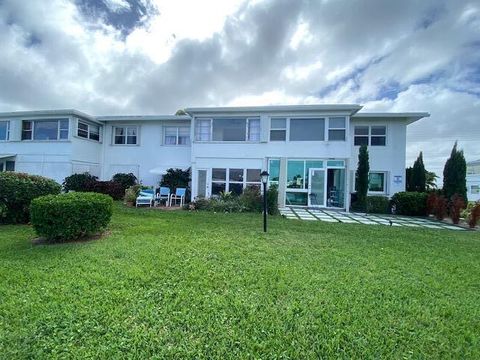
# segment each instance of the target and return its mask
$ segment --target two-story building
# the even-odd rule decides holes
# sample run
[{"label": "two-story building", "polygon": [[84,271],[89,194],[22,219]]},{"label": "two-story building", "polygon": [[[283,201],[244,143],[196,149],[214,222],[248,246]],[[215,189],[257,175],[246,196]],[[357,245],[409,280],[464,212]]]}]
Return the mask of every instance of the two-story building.
[{"label": "two-story building", "polygon": [[480,201],[480,158],[479,160],[473,161],[467,163],[467,174],[466,178],[467,188],[467,197],[469,201]]},{"label": "two-story building", "polygon": [[91,116],[75,110],[35,111],[0,113],[0,171],[11,170],[50,177],[59,182],[72,173],[89,172],[103,179],[109,179],[117,172],[132,172],[146,185],[157,185],[163,173],[169,168],[192,168],[192,198],[214,196],[225,190],[239,194],[248,186],[260,186],[260,172],[265,169],[270,173],[269,184],[278,185],[280,205],[349,208],[350,194],[355,191],[355,174],[360,144],[368,145],[370,158],[370,193],[389,196],[405,188],[406,126],[411,123],[429,115],[425,113],[362,113],[360,105],[342,104],[335,105],[262,106],[240,107],[186,108],[187,115],[131,116]]}]

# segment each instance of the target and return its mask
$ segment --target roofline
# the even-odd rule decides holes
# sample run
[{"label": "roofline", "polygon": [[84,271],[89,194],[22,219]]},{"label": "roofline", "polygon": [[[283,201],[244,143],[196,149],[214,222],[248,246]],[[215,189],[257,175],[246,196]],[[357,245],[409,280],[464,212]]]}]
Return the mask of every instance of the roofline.
[{"label": "roofline", "polygon": [[0,118],[23,117],[51,116],[76,116],[90,121],[97,122],[97,120],[92,116],[77,110],[73,109],[58,109],[56,110],[37,110],[25,111],[3,112],[0,113]]},{"label": "roofline", "polygon": [[391,119],[399,118],[403,118],[407,120],[409,124],[419,120],[426,117],[430,117],[430,114],[427,112],[360,112],[353,115],[352,118],[393,118]]},{"label": "roofline", "polygon": [[188,115],[129,115],[125,116],[98,116],[94,118],[99,121],[105,122],[122,121],[173,121],[186,120],[190,121],[191,117]]},{"label": "roofline", "polygon": [[294,111],[298,112],[329,111],[346,111],[351,113],[349,114],[354,114],[360,110],[363,106],[356,104],[318,104],[314,105],[285,105],[263,106],[250,106],[228,107],[198,107],[186,108],[185,111],[191,115],[195,114],[216,113],[223,113],[258,112],[285,112]]}]

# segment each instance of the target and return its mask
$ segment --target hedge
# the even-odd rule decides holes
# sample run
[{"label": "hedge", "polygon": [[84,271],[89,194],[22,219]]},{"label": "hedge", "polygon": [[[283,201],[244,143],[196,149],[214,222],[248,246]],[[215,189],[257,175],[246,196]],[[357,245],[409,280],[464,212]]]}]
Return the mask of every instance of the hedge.
[{"label": "hedge", "polygon": [[[125,192],[125,188],[123,183],[119,181],[99,181],[97,177],[92,175],[88,173],[84,173],[80,174],[73,174],[65,178],[63,183],[63,187],[66,192],[72,191],[81,192],[95,192],[104,194],[109,195],[115,200],[122,200],[124,196]],[[118,175],[125,175],[130,176],[127,174],[115,174]]]},{"label": "hedge", "polygon": [[28,223],[29,219],[29,207],[32,200],[40,196],[51,194],[59,194],[61,190],[61,186],[53,180],[44,177],[22,173],[12,172],[0,172],[0,223]]},{"label": "hedge", "polygon": [[52,242],[58,242],[76,239],[95,234],[106,228],[111,219],[113,207],[113,201],[111,197],[103,194],[83,192],[74,192],[58,195],[49,195],[40,197],[33,200],[30,207],[31,218],[31,222],[38,236],[43,237]]},{"label": "hedge", "polygon": [[390,200],[385,196],[367,196],[366,200],[367,212],[368,213],[389,214],[390,212]]},{"label": "hedge", "polygon": [[395,210],[395,214],[414,216],[427,216],[427,200],[428,194],[420,192],[398,192],[393,196],[391,200]]}]

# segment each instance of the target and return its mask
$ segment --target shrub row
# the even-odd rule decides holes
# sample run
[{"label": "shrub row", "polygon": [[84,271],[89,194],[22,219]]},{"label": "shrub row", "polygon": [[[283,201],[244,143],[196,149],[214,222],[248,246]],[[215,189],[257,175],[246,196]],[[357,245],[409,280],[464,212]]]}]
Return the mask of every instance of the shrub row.
[{"label": "shrub row", "polygon": [[420,192],[398,192],[392,196],[391,200],[392,206],[396,214],[402,215],[415,216],[427,216],[427,198],[428,194]]},{"label": "shrub row", "polygon": [[[198,199],[185,207],[191,210],[199,210],[219,212],[261,212],[263,209],[263,198],[258,188],[246,188],[240,196],[237,196],[229,192],[220,194],[220,197],[216,197],[208,199],[202,198]],[[278,191],[275,186],[271,186],[267,191],[267,205],[268,213],[272,215],[278,214]]]},{"label": "shrub row", "polygon": [[63,187],[66,192],[70,191],[85,192],[95,192],[105,194],[110,196],[115,200],[119,200],[123,199],[127,188],[136,184],[137,180],[135,176],[131,173],[128,174],[120,173],[114,175],[111,181],[99,181],[97,177],[87,173],[81,174],[74,174],[65,178],[63,183]]},{"label": "shrub row", "polygon": [[0,223],[28,223],[29,219],[29,208],[30,204],[33,199],[43,195],[54,194],[59,194],[61,190],[61,186],[53,180],[39,176],[13,172],[0,172]]},{"label": "shrub row", "polygon": [[31,222],[37,234],[52,242],[58,242],[75,239],[96,234],[107,226],[112,216],[113,201],[111,197],[102,194],[83,192],[73,192],[57,195],[48,195],[39,197],[33,200],[30,207],[31,218]]}]

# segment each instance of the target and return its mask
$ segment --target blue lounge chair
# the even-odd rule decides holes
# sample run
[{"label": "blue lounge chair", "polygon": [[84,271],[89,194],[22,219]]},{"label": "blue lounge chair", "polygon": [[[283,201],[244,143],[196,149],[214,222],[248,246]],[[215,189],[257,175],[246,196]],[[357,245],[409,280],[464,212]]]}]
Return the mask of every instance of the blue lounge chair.
[{"label": "blue lounge chair", "polygon": [[171,194],[170,197],[170,206],[172,206],[172,201],[175,206],[178,200],[180,200],[180,206],[183,206],[185,202],[186,188],[177,188],[175,192],[175,194]]},{"label": "blue lounge chair", "polygon": [[166,207],[167,206],[169,206],[170,198],[170,189],[167,187],[160,187],[160,189],[156,196],[155,202],[159,204],[164,200],[165,200]]},{"label": "blue lounge chair", "polygon": [[153,189],[148,189],[144,190],[141,190],[136,200],[136,208],[140,205],[149,205],[151,208],[154,203],[155,196],[154,191]]}]

